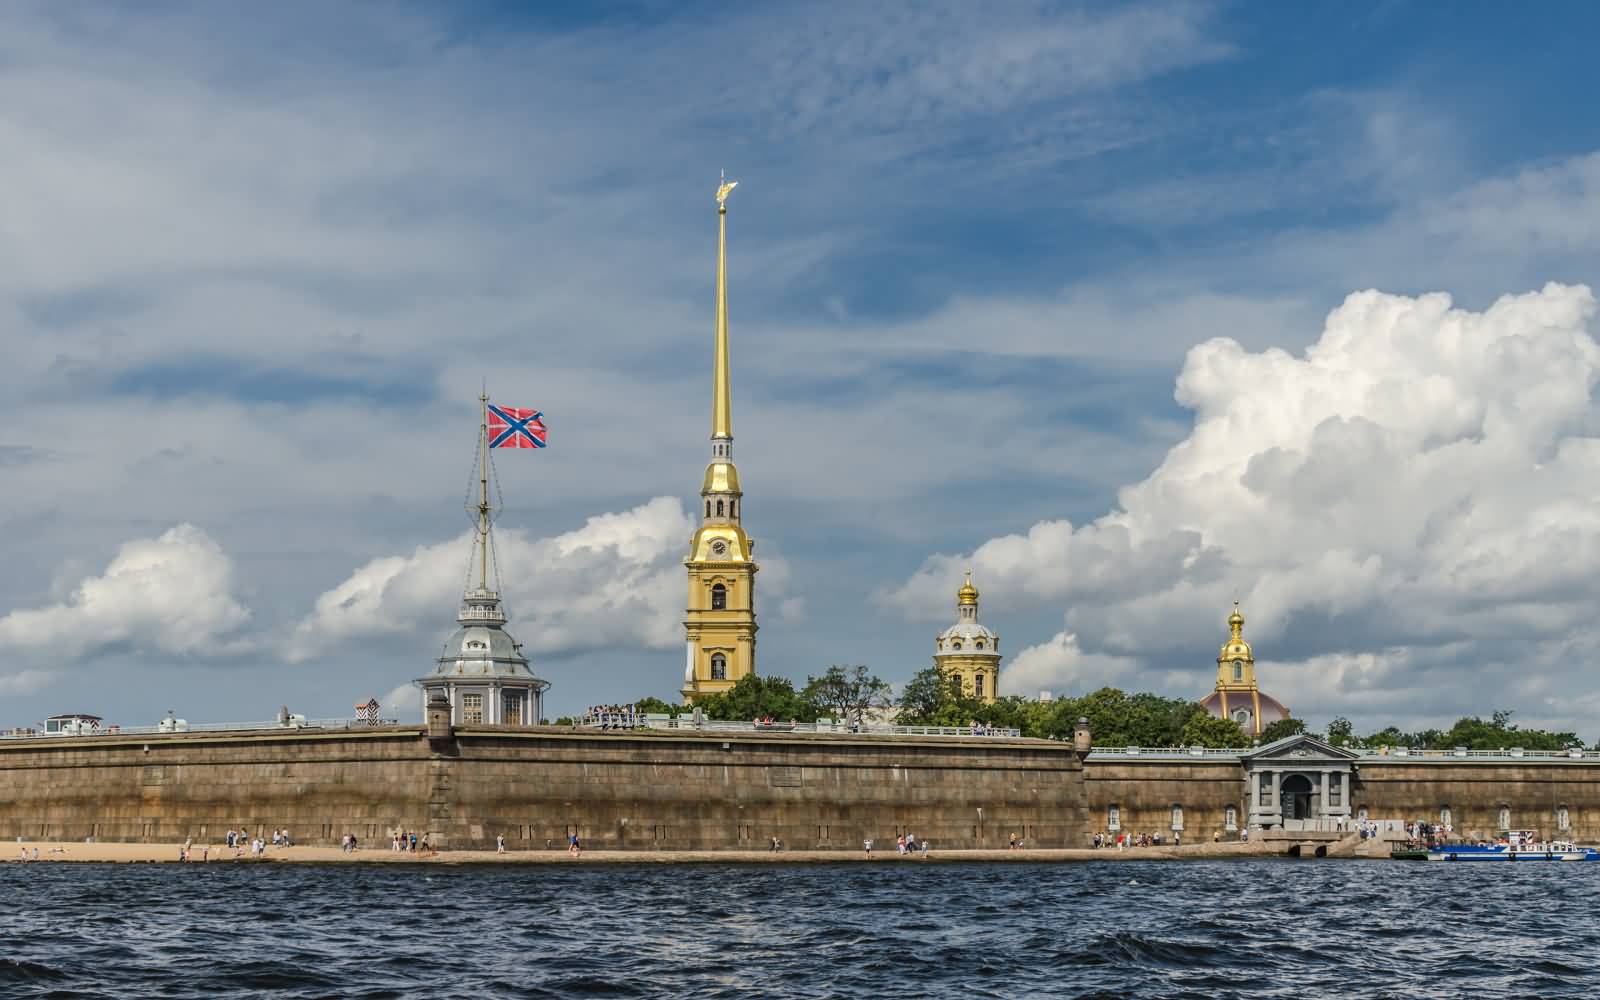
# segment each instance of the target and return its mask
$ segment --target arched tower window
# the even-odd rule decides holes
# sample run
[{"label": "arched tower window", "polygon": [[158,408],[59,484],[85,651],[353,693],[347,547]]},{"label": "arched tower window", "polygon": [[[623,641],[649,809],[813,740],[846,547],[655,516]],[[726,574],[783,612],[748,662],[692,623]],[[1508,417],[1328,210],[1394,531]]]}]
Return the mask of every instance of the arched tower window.
[{"label": "arched tower window", "polygon": [[711,517],[711,502],[708,498],[706,501],[705,517]]},{"label": "arched tower window", "polygon": [[981,673],[974,676],[974,692],[976,697],[980,699],[985,697],[985,676]]},{"label": "arched tower window", "polygon": [[727,603],[727,594],[726,587],[722,584],[718,583],[713,586],[711,592],[711,606],[712,610],[725,610]]},{"label": "arched tower window", "polygon": [[952,649],[957,650],[962,650],[962,644],[959,640],[951,642]]},{"label": "arched tower window", "polygon": [[981,650],[985,648],[984,641],[980,639],[976,640],[975,647],[976,649]]},{"label": "arched tower window", "polygon": [[729,500],[729,517],[737,517],[737,500]]},{"label": "arched tower window", "polygon": [[718,516],[724,516],[724,501],[719,499],[716,503],[716,512]]},{"label": "arched tower window", "polygon": [[1242,660],[1234,660],[1232,665],[1233,667],[1233,680],[1236,682],[1242,682],[1243,668]]},{"label": "arched tower window", "polygon": [[727,668],[725,656],[721,653],[712,654],[711,661],[711,679],[716,680],[725,680],[727,676]]}]

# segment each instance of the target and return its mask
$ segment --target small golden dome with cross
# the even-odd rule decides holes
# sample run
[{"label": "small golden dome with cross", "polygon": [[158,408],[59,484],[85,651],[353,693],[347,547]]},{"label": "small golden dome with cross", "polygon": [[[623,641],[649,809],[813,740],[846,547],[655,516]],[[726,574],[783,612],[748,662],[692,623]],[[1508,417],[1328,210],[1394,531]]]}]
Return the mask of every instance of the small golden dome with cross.
[{"label": "small golden dome with cross", "polygon": [[966,574],[966,582],[958,592],[958,603],[961,605],[976,605],[979,597],[979,592],[976,587],[972,584],[970,570]]}]

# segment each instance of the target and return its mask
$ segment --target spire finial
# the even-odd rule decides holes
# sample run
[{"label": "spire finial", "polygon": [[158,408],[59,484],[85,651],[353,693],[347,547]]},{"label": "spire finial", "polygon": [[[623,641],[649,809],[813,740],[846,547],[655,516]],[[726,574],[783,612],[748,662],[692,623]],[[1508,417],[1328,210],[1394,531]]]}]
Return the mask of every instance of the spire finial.
[{"label": "spire finial", "polygon": [[1239,609],[1239,600],[1233,601],[1234,609],[1228,619],[1231,635],[1231,641],[1238,642],[1242,640],[1242,627],[1245,620]]},{"label": "spire finial", "polygon": [[488,591],[488,539],[490,528],[490,510],[488,490],[489,467],[488,452],[489,441],[487,424],[488,408],[488,397],[485,377],[480,393],[481,420],[479,444],[480,460],[480,496],[477,508],[478,518],[478,537],[477,541],[479,568],[478,590]]},{"label": "spire finial", "polygon": [[716,278],[714,349],[714,388],[711,438],[715,439],[731,440],[731,407],[729,383],[729,367],[726,242],[726,199],[738,182],[727,182],[724,170],[716,195],[719,217],[719,235]]}]

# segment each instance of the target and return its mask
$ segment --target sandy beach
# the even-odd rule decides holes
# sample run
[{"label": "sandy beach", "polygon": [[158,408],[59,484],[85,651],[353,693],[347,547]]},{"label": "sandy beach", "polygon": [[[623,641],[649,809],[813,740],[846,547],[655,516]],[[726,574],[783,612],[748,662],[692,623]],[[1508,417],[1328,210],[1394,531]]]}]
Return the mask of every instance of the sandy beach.
[{"label": "sandy beach", "polygon": [[[1282,853],[1281,847],[1264,843],[1233,843],[1117,849],[932,850],[926,855],[898,855],[893,848],[867,854],[863,851],[675,851],[587,850],[575,857],[564,850],[508,851],[501,855],[492,850],[442,850],[435,853],[409,852],[365,848],[349,853],[337,847],[303,846],[268,848],[263,858],[253,858],[247,850],[239,853],[222,845],[192,845],[189,863],[263,864],[267,863],[488,864],[690,864],[896,863],[983,862],[1020,863],[1192,859],[1271,856]],[[181,863],[181,844],[26,842],[0,854],[0,861],[22,864],[21,851],[26,850],[29,863]]]}]

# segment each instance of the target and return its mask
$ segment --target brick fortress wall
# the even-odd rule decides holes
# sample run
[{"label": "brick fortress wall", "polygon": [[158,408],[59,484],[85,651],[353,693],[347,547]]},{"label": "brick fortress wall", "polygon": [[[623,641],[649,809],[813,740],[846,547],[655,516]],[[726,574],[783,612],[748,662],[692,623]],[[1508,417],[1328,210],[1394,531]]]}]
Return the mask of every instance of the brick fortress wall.
[{"label": "brick fortress wall", "polygon": [[[1588,844],[1600,844],[1600,761],[1587,759],[1549,763],[1489,761],[1411,763],[1358,761],[1350,802],[1353,813],[1364,806],[1371,818],[1439,823],[1442,808],[1449,808],[1454,835],[1463,839],[1492,839],[1500,833],[1499,812],[1508,808],[1511,827]],[[1237,763],[1200,760],[1090,761],[1085,764],[1086,809],[1090,831],[1106,830],[1109,807],[1117,805],[1123,832],[1170,834],[1172,806],[1184,807],[1184,842],[1209,840],[1216,831],[1226,840],[1238,837],[1224,829],[1224,810],[1231,805],[1237,808],[1240,826],[1248,819],[1249,805],[1243,770]],[[1557,815],[1565,807],[1570,828],[1558,830]]]},{"label": "brick fortress wall", "polygon": [[1081,764],[1069,745],[1027,740],[676,732],[605,733],[562,729],[458,729],[433,741],[417,726],[336,731],[298,730],[34,739],[0,743],[0,838],[173,842],[189,837],[216,842],[230,826],[263,832],[286,827],[298,843],[336,844],[347,831],[367,845],[386,846],[391,828],[430,832],[441,847],[489,847],[502,834],[512,849],[561,846],[573,831],[589,846],[637,849],[764,849],[775,835],[791,848],[859,848],[871,836],[882,848],[907,831],[944,848],[1002,847],[1013,832],[1035,847],[1080,846],[1087,826]]}]

